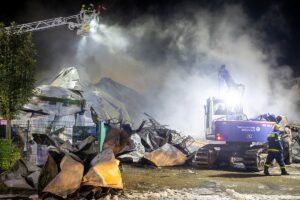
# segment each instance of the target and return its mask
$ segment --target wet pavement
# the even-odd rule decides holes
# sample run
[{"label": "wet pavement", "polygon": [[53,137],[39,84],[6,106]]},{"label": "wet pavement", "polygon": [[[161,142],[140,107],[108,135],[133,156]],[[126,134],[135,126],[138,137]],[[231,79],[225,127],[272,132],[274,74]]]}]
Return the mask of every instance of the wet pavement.
[{"label": "wet pavement", "polygon": [[291,175],[287,176],[280,176],[280,168],[274,167],[270,170],[271,176],[265,177],[262,172],[248,172],[243,169],[238,168],[208,169],[195,169],[180,167],[158,168],[140,167],[129,165],[123,165],[123,173],[122,173],[124,184],[124,199],[215,199],[300,199],[300,164],[294,164],[286,168]]}]

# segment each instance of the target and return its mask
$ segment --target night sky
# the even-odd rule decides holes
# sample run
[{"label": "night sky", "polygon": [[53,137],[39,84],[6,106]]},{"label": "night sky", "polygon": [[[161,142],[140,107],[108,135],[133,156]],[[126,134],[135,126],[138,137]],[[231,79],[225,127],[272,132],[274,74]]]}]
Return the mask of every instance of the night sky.
[{"label": "night sky", "polygon": [[[213,11],[227,4],[232,4],[237,3],[242,5],[244,11],[249,17],[253,24],[260,21],[269,12],[271,13],[268,24],[258,28],[264,35],[265,43],[280,49],[281,55],[277,61],[280,65],[289,65],[294,71],[294,76],[300,76],[300,7],[300,1],[296,0],[246,0],[242,1],[232,0],[207,0],[203,1],[181,0],[121,0],[89,1],[81,1],[69,0],[65,1],[55,0],[36,0],[28,1],[9,1],[5,2],[5,6],[1,5],[0,20],[7,25],[11,21],[16,21],[18,24],[62,16],[66,16],[78,13],[82,4],[87,4],[91,2],[95,4],[100,3],[104,3],[108,9],[102,16],[103,20],[109,24],[118,24],[125,26],[134,19],[142,16],[151,15],[163,20],[175,13],[185,13],[184,7],[192,5],[195,9],[200,8],[205,8]],[[36,45],[38,53],[38,71],[47,71],[52,64],[52,60],[61,60],[66,59],[65,55],[60,57],[51,53],[54,51],[58,52],[62,50],[67,51],[71,54],[75,53],[75,48],[72,43],[67,45],[62,42],[56,43],[58,37],[60,40],[75,41],[78,36],[74,32],[68,31],[66,27],[62,27],[34,33],[34,41]]]}]

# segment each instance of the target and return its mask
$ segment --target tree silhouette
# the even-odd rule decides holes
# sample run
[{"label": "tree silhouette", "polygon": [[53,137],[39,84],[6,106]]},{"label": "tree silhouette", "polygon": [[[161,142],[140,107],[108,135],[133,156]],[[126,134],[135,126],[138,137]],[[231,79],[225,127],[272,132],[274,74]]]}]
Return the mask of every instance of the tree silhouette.
[{"label": "tree silhouette", "polygon": [[13,22],[11,28],[6,29],[2,23],[0,25],[0,116],[7,120],[6,136],[9,140],[11,137],[11,120],[16,117],[16,116],[24,104],[27,103],[32,95],[33,90],[35,81],[34,77],[34,73],[36,62],[35,57],[36,55],[34,46],[32,41],[32,37],[30,33],[25,33],[23,32],[19,33],[14,29],[15,25]]}]

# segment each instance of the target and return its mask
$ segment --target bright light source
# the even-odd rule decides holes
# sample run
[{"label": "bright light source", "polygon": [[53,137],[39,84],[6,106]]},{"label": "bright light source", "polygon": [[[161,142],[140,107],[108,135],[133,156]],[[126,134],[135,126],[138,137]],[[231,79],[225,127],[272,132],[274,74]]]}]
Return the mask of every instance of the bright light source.
[{"label": "bright light source", "polygon": [[94,20],[90,20],[92,21],[89,23],[90,28],[89,32],[94,33],[96,33],[99,26],[99,24],[95,21],[97,20],[92,19]]},{"label": "bright light source", "polygon": [[233,106],[238,105],[241,101],[241,97],[239,93],[235,91],[231,91],[227,93],[224,98],[227,105]]},{"label": "bright light source", "polygon": [[91,20],[90,25],[92,27],[97,26],[97,24],[95,20]]},{"label": "bright light source", "polygon": [[221,97],[224,101],[228,110],[231,111],[233,111],[240,107],[242,103],[242,97],[241,93],[237,90],[231,90],[224,93],[223,93],[222,97]]},{"label": "bright light source", "polygon": [[91,27],[90,30],[91,33],[96,33],[97,31],[95,27]]}]

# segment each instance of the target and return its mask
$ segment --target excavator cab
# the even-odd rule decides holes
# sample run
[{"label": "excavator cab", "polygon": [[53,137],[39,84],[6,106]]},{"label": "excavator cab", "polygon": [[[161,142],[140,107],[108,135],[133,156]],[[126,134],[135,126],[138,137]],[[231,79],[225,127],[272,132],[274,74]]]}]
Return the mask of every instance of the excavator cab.
[{"label": "excavator cab", "polygon": [[246,120],[247,116],[243,113],[243,107],[239,104],[234,105],[228,104],[225,100],[212,97],[213,98],[208,98],[205,107],[204,105],[205,115],[205,125],[204,123],[206,139],[211,140],[215,140],[216,137],[214,129],[215,129],[214,124],[215,121],[230,120]]}]

